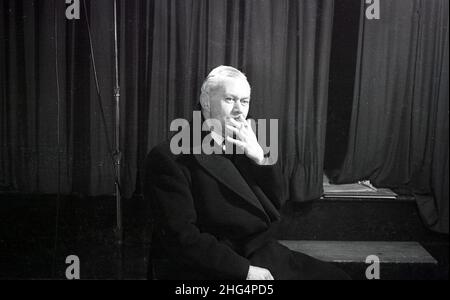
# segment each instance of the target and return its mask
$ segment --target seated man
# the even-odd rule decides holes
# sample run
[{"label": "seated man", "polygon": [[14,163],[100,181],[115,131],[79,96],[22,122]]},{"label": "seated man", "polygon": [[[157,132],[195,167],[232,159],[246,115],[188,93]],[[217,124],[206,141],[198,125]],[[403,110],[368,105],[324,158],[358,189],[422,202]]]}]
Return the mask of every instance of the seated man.
[{"label": "seated man", "polygon": [[[200,100],[202,116],[206,120],[217,120],[216,126],[210,126],[211,136],[216,151],[211,154],[190,152],[174,154],[168,141],[154,148],[147,157],[145,169],[145,196],[152,204],[152,211],[155,224],[154,233],[154,244],[159,245],[166,256],[181,269],[177,274],[191,274],[189,279],[253,279],[257,280],[290,279],[347,279],[348,275],[332,265],[291,250],[277,242],[272,235],[273,228],[272,224],[280,219],[279,210],[285,201],[284,180],[278,165],[270,163],[261,148],[247,118],[250,102],[250,86],[244,74],[232,67],[220,66],[211,71],[202,86]],[[229,155],[226,147],[239,149],[242,154]],[[193,149],[200,146],[194,140],[189,147]]]}]

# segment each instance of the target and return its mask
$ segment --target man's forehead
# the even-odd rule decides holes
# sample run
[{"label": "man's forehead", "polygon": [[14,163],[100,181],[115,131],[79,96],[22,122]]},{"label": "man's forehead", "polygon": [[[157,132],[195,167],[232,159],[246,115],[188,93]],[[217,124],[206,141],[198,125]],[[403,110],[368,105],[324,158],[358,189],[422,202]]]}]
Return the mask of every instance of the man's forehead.
[{"label": "man's forehead", "polygon": [[241,95],[239,96],[245,95],[249,96],[251,91],[249,83],[245,79],[237,78],[226,77],[221,80],[220,81],[218,85],[219,86],[221,91],[225,93],[230,94]]}]

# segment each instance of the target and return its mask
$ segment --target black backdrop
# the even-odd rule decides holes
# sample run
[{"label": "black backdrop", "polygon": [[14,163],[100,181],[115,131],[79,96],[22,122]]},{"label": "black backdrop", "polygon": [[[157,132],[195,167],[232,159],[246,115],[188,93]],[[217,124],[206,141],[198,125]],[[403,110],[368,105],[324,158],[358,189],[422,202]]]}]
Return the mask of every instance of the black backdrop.
[{"label": "black backdrop", "polygon": [[[322,191],[322,177],[329,59],[333,9],[333,1],[173,1],[157,0],[153,1],[120,1],[120,51],[121,111],[122,117],[121,144],[124,154],[122,177],[125,196],[130,196],[138,185],[139,168],[146,153],[155,145],[168,137],[170,121],[178,117],[191,118],[193,105],[198,101],[199,87],[209,69],[221,64],[235,65],[246,73],[252,85],[252,116],[280,119],[280,153],[286,176],[291,179],[292,199],[302,201],[319,197]],[[22,191],[53,193],[58,190],[58,149],[60,157],[60,188],[63,193],[77,192],[92,195],[113,193],[112,172],[98,105],[96,101],[94,81],[89,59],[88,35],[83,13],[80,20],[64,20],[65,1],[1,1],[1,19],[2,74],[2,118],[0,183]],[[112,93],[113,85],[113,45],[112,0],[87,1],[95,54],[108,130],[112,141],[113,111]],[[58,109],[55,70],[55,2],[58,43],[59,82],[61,89],[58,148],[57,113]]]}]

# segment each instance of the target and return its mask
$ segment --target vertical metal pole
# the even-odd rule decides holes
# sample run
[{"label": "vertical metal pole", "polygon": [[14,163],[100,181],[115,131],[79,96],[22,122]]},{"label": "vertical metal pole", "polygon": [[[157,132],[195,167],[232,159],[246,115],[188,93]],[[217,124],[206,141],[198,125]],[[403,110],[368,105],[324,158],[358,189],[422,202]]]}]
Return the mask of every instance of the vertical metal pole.
[{"label": "vertical metal pole", "polygon": [[115,187],[116,209],[116,232],[117,250],[118,258],[117,256],[118,279],[123,279],[123,229],[122,222],[121,189],[121,163],[120,140],[120,97],[119,74],[118,45],[117,22],[118,24],[117,15],[117,0],[114,0],[114,53],[115,75],[114,93],[115,105],[115,150],[114,154],[115,162]]},{"label": "vertical metal pole", "polygon": [[117,216],[116,214],[117,229],[116,227],[117,235],[117,240],[120,245],[123,241],[122,217],[120,184],[121,180],[121,169],[120,167],[121,163],[120,140],[120,97],[119,74],[118,49],[117,20],[117,0],[114,0],[114,49],[115,71],[115,84],[114,88],[115,108],[115,155],[114,153],[115,161],[115,178],[116,176],[115,185],[116,207]]}]

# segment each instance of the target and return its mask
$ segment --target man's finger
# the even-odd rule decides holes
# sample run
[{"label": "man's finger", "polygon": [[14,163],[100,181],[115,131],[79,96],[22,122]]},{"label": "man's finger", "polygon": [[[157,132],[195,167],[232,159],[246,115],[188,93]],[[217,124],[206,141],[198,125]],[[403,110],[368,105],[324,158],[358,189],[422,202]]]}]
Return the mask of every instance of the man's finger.
[{"label": "man's finger", "polygon": [[246,119],[245,119],[243,115],[240,115],[239,118],[240,122],[241,122],[246,126],[248,126],[249,125]]},{"label": "man's finger", "polygon": [[228,119],[228,123],[232,124],[230,125],[237,127],[235,128],[239,128],[243,125],[241,125],[242,123],[235,120],[236,119],[230,118]]},{"label": "man's finger", "polygon": [[239,129],[236,128],[232,126],[228,125],[226,125],[226,135],[232,137],[236,137],[240,140],[242,140],[242,135]]},{"label": "man's finger", "polygon": [[234,133],[239,134],[239,130],[236,128],[230,125],[226,124],[226,128]]},{"label": "man's finger", "polygon": [[228,142],[229,142],[236,145],[237,146],[242,148],[243,149],[245,148],[245,144],[243,142],[233,138],[229,136],[226,137],[226,138]]}]

